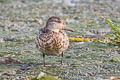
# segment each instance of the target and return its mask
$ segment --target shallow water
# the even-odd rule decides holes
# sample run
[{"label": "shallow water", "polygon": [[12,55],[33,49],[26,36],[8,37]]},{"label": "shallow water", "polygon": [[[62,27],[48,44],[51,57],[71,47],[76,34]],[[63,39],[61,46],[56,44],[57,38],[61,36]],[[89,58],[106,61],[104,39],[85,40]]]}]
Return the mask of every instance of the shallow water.
[{"label": "shallow water", "polygon": [[[64,80],[102,80],[107,79],[113,76],[119,77],[120,75],[120,49],[117,45],[111,44],[95,43],[91,42],[87,43],[74,42],[70,42],[70,45],[68,49],[65,53],[64,65],[62,67],[60,64],[61,56],[56,56],[54,57],[50,56],[46,56],[46,64],[49,66],[45,68],[42,65],[42,57],[40,52],[36,49],[34,41],[39,29],[45,25],[45,21],[51,16],[55,15],[60,17],[64,19],[66,23],[66,25],[74,29],[76,31],[72,33],[71,32],[67,32],[69,37],[70,36],[94,36],[94,38],[99,38],[103,37],[106,33],[112,32],[109,27],[105,23],[101,16],[105,16],[109,18],[115,22],[118,23],[120,22],[120,9],[119,0],[105,0],[107,1],[101,0],[90,0],[92,1],[84,0],[76,0],[69,2],[72,5],[67,5],[63,0],[54,2],[54,0],[49,1],[45,0],[18,0],[20,1],[14,0],[0,0],[0,80],[6,80],[4,79],[11,80],[15,79],[18,80],[22,80],[22,79],[38,75],[40,72],[44,72],[48,75],[55,76],[57,76]],[[40,19],[40,23],[38,23],[34,21],[36,18]],[[96,31],[100,33],[101,34],[96,34],[95,30]]]}]

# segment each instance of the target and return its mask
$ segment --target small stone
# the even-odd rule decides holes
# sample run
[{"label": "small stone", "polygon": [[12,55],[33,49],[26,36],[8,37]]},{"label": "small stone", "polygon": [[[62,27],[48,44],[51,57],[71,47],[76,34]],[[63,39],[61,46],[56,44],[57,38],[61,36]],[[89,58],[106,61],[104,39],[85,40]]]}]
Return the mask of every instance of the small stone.
[{"label": "small stone", "polygon": [[0,41],[1,43],[5,41],[4,40],[3,38],[0,38]]},{"label": "small stone", "polygon": [[40,73],[37,78],[38,79],[46,75],[45,73],[41,72]]}]

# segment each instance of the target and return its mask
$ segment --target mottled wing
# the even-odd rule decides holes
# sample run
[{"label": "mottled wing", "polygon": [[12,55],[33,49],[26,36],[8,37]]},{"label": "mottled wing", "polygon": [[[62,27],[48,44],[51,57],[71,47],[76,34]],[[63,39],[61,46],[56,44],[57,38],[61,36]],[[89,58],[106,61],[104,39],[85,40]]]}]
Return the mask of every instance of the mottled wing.
[{"label": "mottled wing", "polygon": [[64,51],[68,48],[69,42],[68,38],[66,34],[67,33],[62,32],[62,31],[58,33],[47,30],[41,29],[38,36],[37,35],[36,41],[36,45],[39,50],[43,53],[47,55],[57,55]]},{"label": "mottled wing", "polygon": [[59,50],[58,51],[59,53],[63,52],[67,49],[69,44],[69,40],[67,34],[63,31],[59,31],[61,32],[55,35],[55,39],[54,50],[55,48]]}]

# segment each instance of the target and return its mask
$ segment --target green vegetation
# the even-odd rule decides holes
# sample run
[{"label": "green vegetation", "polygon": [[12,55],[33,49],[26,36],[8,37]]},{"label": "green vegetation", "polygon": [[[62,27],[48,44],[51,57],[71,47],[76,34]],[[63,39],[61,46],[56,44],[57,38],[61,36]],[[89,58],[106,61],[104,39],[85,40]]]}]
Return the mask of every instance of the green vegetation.
[{"label": "green vegetation", "polygon": [[35,77],[30,80],[60,80],[62,79],[51,76],[43,76],[39,78]]},{"label": "green vegetation", "polygon": [[119,43],[120,41],[120,29],[119,31],[120,25],[118,24],[113,22],[109,19],[105,17],[103,17],[105,20],[106,24],[110,25],[109,26],[115,33],[107,35],[108,38],[114,40]]},{"label": "green vegetation", "polygon": [[113,22],[109,19],[104,17],[106,24],[110,25],[108,26],[112,28],[111,29],[115,31],[117,35],[118,34],[120,37],[120,30],[116,27],[119,27],[120,29],[120,25],[118,25],[118,24]]}]

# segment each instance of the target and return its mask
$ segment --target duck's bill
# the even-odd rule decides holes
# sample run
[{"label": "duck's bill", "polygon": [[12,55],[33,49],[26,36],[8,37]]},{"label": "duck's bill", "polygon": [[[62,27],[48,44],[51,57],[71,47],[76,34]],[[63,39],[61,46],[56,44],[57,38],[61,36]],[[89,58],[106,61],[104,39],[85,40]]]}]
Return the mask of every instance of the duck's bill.
[{"label": "duck's bill", "polygon": [[64,26],[64,30],[65,30],[69,31],[74,32],[71,28],[65,27]]}]

